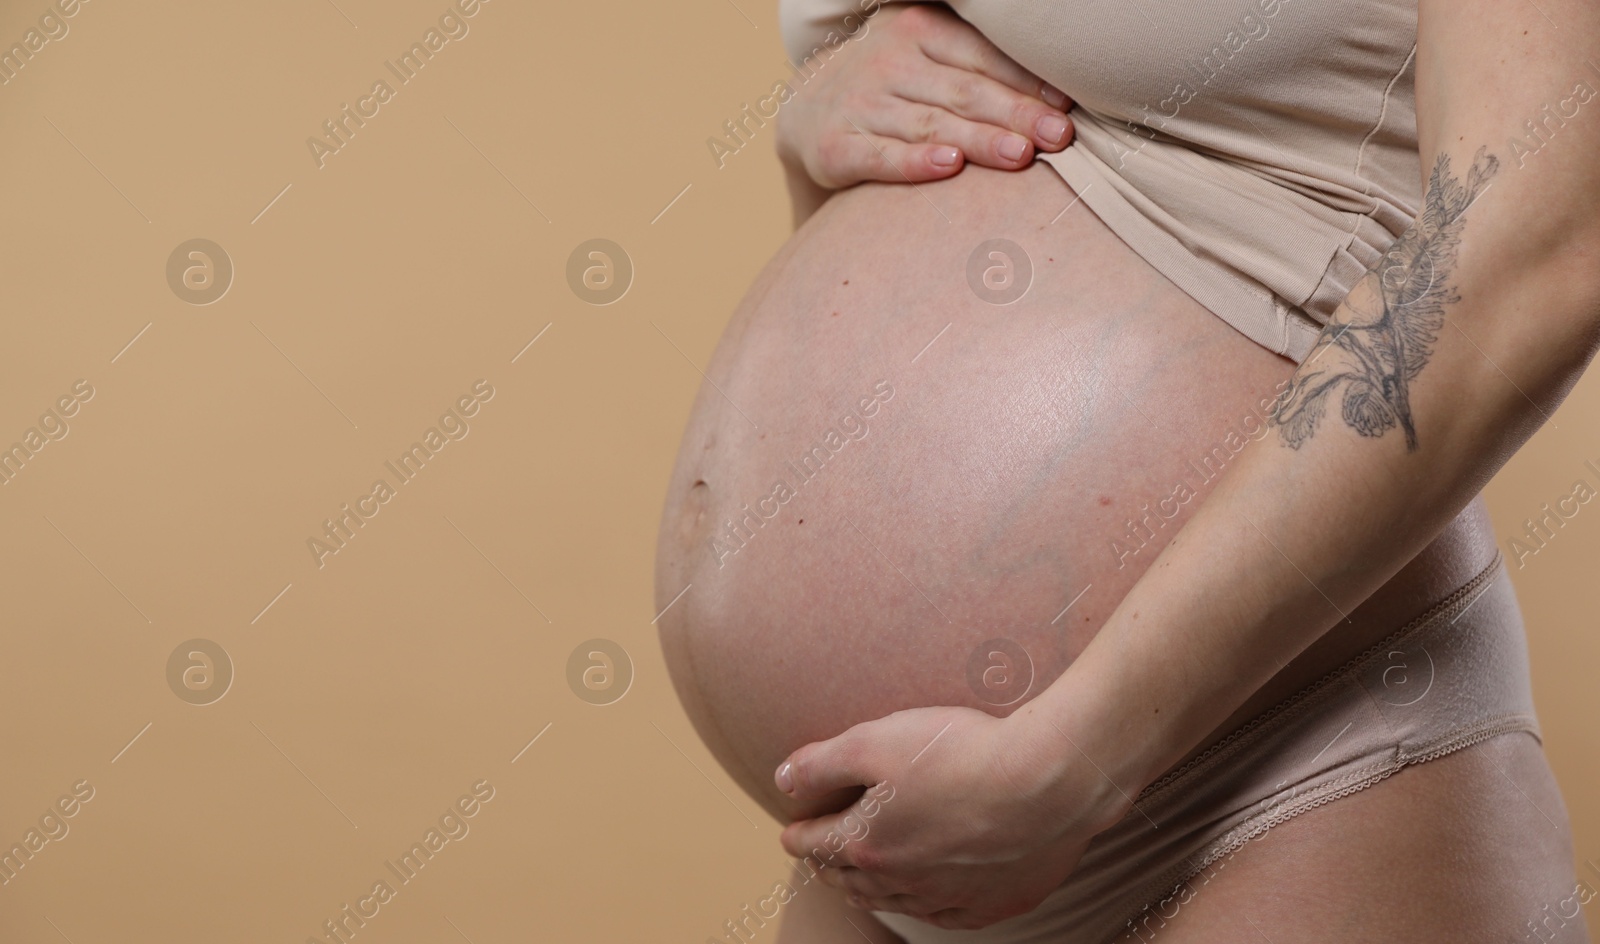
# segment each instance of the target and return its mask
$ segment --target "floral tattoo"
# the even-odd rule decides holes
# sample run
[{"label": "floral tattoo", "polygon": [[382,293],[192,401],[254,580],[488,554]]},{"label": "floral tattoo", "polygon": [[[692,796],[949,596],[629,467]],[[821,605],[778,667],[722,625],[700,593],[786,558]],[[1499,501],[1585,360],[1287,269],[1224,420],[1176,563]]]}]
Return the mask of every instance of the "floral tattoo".
[{"label": "floral tattoo", "polygon": [[1464,213],[1488,187],[1500,164],[1497,158],[1480,147],[1463,182],[1452,173],[1449,155],[1440,153],[1432,170],[1422,213],[1365,278],[1377,300],[1376,309],[1359,310],[1347,304],[1345,320],[1327,324],[1299,372],[1276,402],[1272,419],[1285,443],[1296,450],[1313,437],[1333,395],[1343,392],[1341,414],[1346,424],[1364,437],[1380,437],[1396,425],[1403,430],[1409,452],[1419,448],[1410,405],[1410,387],[1430,359],[1445,319],[1445,305],[1461,301],[1449,284],[1457,260]]}]

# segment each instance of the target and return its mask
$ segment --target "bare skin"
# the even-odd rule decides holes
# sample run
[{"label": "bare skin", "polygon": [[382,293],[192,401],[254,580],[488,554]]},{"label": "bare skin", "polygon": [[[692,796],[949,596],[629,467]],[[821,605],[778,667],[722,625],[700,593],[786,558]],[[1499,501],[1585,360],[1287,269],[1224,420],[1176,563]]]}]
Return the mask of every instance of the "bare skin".
[{"label": "bare skin", "polygon": [[[1027,650],[1036,672],[1029,698],[1057,678],[1207,493],[1209,484],[1192,470],[1291,375],[1294,365],[1247,340],[1165,280],[1078,204],[1054,220],[1074,196],[1052,169],[1037,166],[1010,174],[973,166],[949,180],[912,187],[868,184],[833,197],[773,259],[734,314],[694,408],[669,488],[657,556],[658,606],[693,586],[660,620],[663,647],[680,699],[711,751],[747,792],[782,822],[843,808],[855,792],[804,804],[776,791],[770,772],[791,750],[903,708],[953,704],[1007,714],[967,687],[968,656],[985,640],[1006,637]],[[1432,762],[1367,790],[1383,804],[1340,801],[1303,818],[1329,827],[1280,827],[1249,856],[1288,849],[1279,863],[1385,861],[1377,840],[1363,848],[1342,821],[1357,815],[1380,836],[1409,833],[1429,815],[1492,837],[1523,828],[1527,802],[1515,786],[1548,782],[1549,772],[1535,743],[1502,753],[1501,771],[1479,762]],[[1493,536],[1476,501],[1435,542],[1341,626],[1323,637],[1217,729],[1219,734],[1307,684],[1469,580],[1494,558]],[[1026,296],[1003,308],[979,300],[967,283],[967,260],[979,243],[994,236],[1014,240],[1029,254],[1035,276]],[[1571,885],[1570,856],[1544,856],[1554,874],[1533,884],[1518,856],[1476,858],[1482,881],[1541,888],[1492,907],[1501,926],[1515,928],[1539,909],[1546,886]],[[836,890],[812,883],[790,904],[782,941],[847,939],[845,935],[804,929],[839,908],[865,930],[872,916],[844,905]],[[808,482],[790,468],[886,379],[894,394],[876,400],[864,439],[844,440]],[[1128,521],[1172,496],[1179,480],[1198,492],[1133,552],[1118,555],[1111,540],[1130,545]],[[1328,908],[1344,909],[1340,895],[1370,894],[1373,876],[1324,867],[1315,874]],[[1441,928],[1459,896],[1449,888],[1421,889],[1406,905]],[[1237,939],[1231,910],[1183,919],[1197,941]],[[1267,895],[1282,877],[1264,867],[1255,882],[1230,877],[1244,897]],[[776,512],[742,533],[727,526],[746,506]],[[1449,814],[1453,789],[1479,799],[1471,817]],[[1327,927],[1312,902],[1294,904],[1307,929]],[[1539,804],[1566,836],[1565,816],[1556,801]],[[780,478],[795,488],[792,497],[767,502]],[[1244,449],[1281,448],[1271,439]]]},{"label": "bare skin", "polygon": [[[1568,900],[1568,916],[1576,906],[1571,844],[1562,799],[1535,738],[1514,733],[1405,770],[1378,785],[1274,827],[1262,841],[1248,844],[1163,927],[1159,918],[1117,940],[1183,944],[1222,944],[1266,936],[1271,940],[1315,944],[1375,939],[1436,942],[1523,941],[1527,924],[1556,914],[1543,939],[1564,944],[1587,942],[1582,916],[1560,920],[1561,901]],[[1337,863],[1363,863],[1363,868],[1337,868]]]}]

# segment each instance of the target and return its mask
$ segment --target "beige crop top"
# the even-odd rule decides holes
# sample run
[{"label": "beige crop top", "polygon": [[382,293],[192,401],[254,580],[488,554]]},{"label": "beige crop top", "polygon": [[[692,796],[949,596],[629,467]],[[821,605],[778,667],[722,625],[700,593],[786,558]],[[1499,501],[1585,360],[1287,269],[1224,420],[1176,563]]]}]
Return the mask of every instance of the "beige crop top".
[{"label": "beige crop top", "polygon": [[[1174,283],[1254,341],[1300,362],[1339,303],[1419,212],[1422,189],[1413,89],[1416,36],[1416,0],[1377,0],[1361,3],[1314,0],[949,0],[949,6],[1013,58],[1074,98],[1075,141],[1063,152],[1041,155],[1120,238]],[[785,48],[795,65],[825,58],[878,10],[875,0],[779,0]]]}]

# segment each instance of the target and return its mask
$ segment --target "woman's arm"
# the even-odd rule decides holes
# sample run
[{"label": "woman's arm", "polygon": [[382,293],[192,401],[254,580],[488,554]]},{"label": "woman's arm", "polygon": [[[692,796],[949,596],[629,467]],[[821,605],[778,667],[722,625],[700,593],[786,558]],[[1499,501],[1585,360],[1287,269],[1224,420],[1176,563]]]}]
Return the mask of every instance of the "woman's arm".
[{"label": "woman's arm", "polygon": [[1130,592],[1080,658],[1049,691],[1020,713],[1045,742],[1066,728],[1133,793],[1175,763],[1288,662],[1388,580],[1427,545],[1557,407],[1600,346],[1600,67],[1581,52],[1600,38],[1600,8],[1587,0],[1563,0],[1542,5],[1559,30],[1528,5],[1485,0],[1421,0],[1419,14],[1417,109],[1426,191],[1419,219],[1343,303],[1275,407],[1277,434],[1246,453]]},{"label": "woman's arm", "polygon": [[[980,926],[1033,906],[1069,870],[1092,834],[1131,812],[1133,795],[1185,756],[1282,667],[1394,575],[1437,535],[1556,407],[1600,347],[1600,69],[1583,50],[1600,46],[1600,9],[1590,0],[1549,0],[1538,7],[1501,0],[1420,0],[1416,111],[1426,189],[1420,218],[1342,305],[1278,404],[1275,435],[1241,453],[1206,502],[1127,595],[1083,653],[1049,689],[1002,722],[960,708],[905,711],[796,752],[777,778],[806,797],[855,783],[893,782],[899,805],[874,821],[872,837],[842,847],[832,880],[886,910],[921,914],[946,926]],[[790,826],[782,837],[791,854],[804,854],[843,820],[825,817]],[[913,767],[903,755],[936,734],[938,743]]]}]

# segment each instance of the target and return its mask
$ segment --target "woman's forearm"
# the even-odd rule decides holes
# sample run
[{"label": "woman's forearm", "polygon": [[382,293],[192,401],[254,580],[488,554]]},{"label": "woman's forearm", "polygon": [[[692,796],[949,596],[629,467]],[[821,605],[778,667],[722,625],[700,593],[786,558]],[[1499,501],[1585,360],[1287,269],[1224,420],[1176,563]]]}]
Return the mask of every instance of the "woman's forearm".
[{"label": "woman's forearm", "polygon": [[1064,745],[1064,735],[1131,794],[1180,760],[1280,669],[1393,576],[1437,535],[1553,410],[1593,356],[1600,333],[1600,264],[1592,177],[1575,192],[1561,178],[1498,167],[1492,155],[1457,152],[1438,161],[1418,222],[1346,300],[1274,409],[1274,432],[1242,454],[1212,494],[1121,603],[1097,636],[1057,683],[1017,714],[1032,736]]}]

